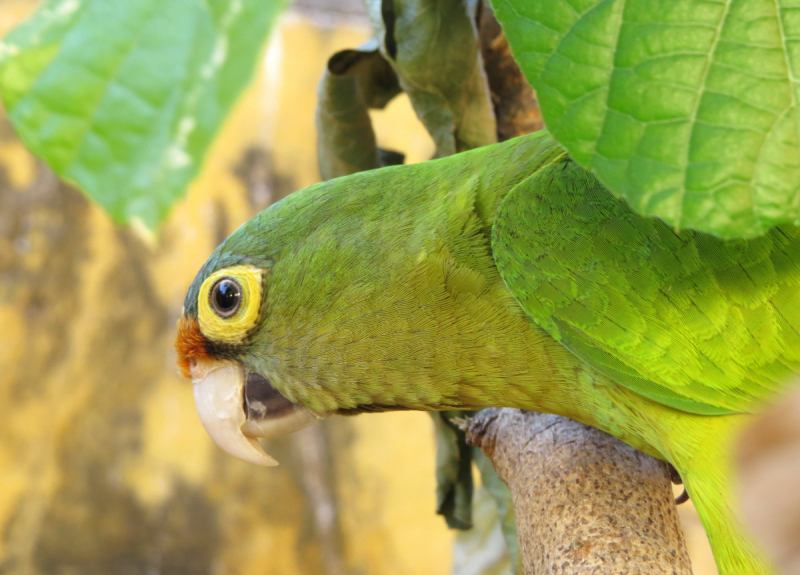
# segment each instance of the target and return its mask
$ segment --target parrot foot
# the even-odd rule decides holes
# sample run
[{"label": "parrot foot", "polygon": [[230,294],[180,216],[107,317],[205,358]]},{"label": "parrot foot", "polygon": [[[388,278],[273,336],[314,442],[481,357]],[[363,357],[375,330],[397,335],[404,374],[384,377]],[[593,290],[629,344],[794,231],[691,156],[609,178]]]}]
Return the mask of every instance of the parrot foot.
[{"label": "parrot foot", "polygon": [[683,481],[679,473],[675,467],[669,463],[667,463],[668,469],[672,483],[676,485],[682,485]]},{"label": "parrot foot", "polygon": [[[675,467],[667,462],[668,469],[672,483],[676,485],[683,485],[683,481],[680,475]],[[676,506],[682,504],[688,501],[690,497],[687,490],[684,487],[683,493],[676,498],[675,499]]]}]

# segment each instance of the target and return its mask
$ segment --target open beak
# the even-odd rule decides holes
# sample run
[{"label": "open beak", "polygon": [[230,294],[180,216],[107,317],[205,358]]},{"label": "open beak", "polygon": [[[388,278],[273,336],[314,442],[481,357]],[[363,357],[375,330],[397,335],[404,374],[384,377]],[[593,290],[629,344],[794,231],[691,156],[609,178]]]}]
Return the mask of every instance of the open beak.
[{"label": "open beak", "polygon": [[234,457],[263,466],[275,466],[279,463],[267,454],[258,442],[258,437],[271,438],[284,436],[314,424],[322,418],[304,407],[288,402],[265,378],[253,372],[247,373],[242,365],[236,362],[202,359],[193,361],[190,370],[193,383],[196,407],[204,428],[219,447]]}]

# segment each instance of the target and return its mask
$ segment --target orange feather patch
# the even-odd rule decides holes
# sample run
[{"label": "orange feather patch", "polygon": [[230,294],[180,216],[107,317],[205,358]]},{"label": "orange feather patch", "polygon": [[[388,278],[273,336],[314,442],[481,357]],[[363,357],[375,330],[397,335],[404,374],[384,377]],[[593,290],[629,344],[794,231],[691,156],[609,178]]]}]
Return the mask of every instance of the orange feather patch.
[{"label": "orange feather patch", "polygon": [[182,375],[187,378],[191,377],[190,368],[193,361],[200,359],[204,359],[209,357],[206,348],[206,340],[201,331],[197,319],[193,317],[187,317],[183,316],[178,322],[178,334],[175,343],[175,348],[177,352],[177,363]]}]

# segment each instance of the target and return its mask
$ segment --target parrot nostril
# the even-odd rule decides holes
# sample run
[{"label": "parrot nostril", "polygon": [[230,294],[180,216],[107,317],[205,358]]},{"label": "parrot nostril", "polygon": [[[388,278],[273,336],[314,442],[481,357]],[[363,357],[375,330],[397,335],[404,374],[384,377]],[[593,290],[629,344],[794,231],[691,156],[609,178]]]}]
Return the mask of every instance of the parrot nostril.
[{"label": "parrot nostril", "polygon": [[289,413],[294,409],[295,405],[282,396],[271,384],[268,380],[257,373],[252,372],[246,377],[244,398],[246,411],[248,420],[260,420],[270,417],[280,416]]}]

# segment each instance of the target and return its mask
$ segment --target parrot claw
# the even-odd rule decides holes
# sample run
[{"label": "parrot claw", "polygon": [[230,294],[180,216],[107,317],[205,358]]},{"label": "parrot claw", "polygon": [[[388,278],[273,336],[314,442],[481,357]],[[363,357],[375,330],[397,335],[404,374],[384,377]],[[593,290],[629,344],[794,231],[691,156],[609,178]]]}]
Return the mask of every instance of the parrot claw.
[{"label": "parrot claw", "polygon": [[[667,464],[668,469],[672,483],[676,485],[683,485],[683,480],[679,473],[675,467],[669,463]],[[688,491],[684,488],[682,494],[675,498],[675,504],[680,505],[688,501],[690,498]]]},{"label": "parrot claw", "polygon": [[302,407],[286,400],[266,379],[255,373],[246,374],[240,363],[225,361],[199,360],[192,363],[191,370],[196,408],[205,429],[218,446],[231,455],[248,462],[264,466],[275,466],[279,463],[265,452],[256,438],[261,437],[273,438],[283,436],[316,423],[321,417]]}]

